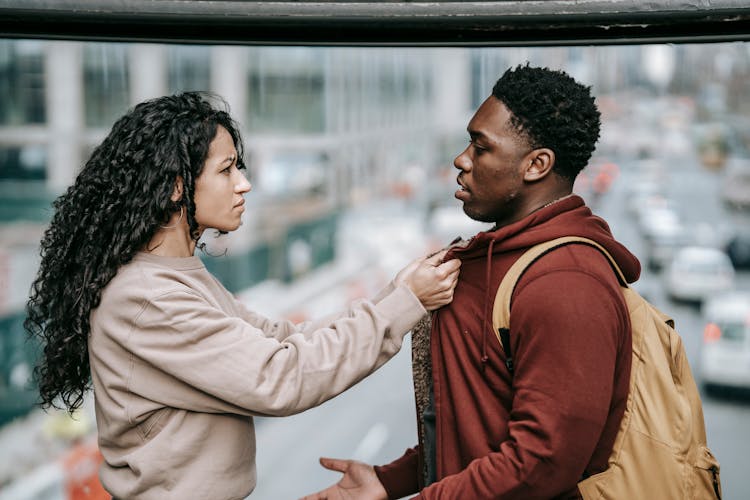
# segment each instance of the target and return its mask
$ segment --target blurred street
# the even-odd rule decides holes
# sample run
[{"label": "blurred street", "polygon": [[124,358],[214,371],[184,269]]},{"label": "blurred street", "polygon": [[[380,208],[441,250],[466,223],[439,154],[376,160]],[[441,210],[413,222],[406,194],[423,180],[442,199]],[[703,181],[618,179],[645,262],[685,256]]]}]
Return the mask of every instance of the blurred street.
[{"label": "blurred street", "polygon": [[[258,486],[251,497],[261,499],[292,499],[318,490],[336,481],[340,475],[323,469],[317,462],[319,456],[353,458],[375,464],[385,463],[401,455],[406,448],[416,444],[416,426],[411,377],[409,336],[401,352],[381,369],[351,390],[313,410],[287,418],[257,418],[257,440]],[[447,184],[442,190],[447,197],[439,211],[440,217],[430,217],[419,204],[400,200],[384,201],[349,212],[340,219],[337,237],[336,260],[288,286],[276,283],[263,283],[238,294],[249,306],[272,317],[314,318],[340,308],[353,299],[372,295],[412,258],[435,248],[439,239],[448,240],[447,234],[470,236],[482,227],[464,216],[459,205],[452,197],[453,186]],[[696,379],[700,383],[699,355],[702,343],[703,319],[697,305],[672,302],[664,292],[660,274],[649,270],[645,262],[646,245],[628,208],[629,187],[638,182],[637,160],[622,160],[620,173],[606,193],[598,198],[593,210],[608,221],[615,235],[644,262],[642,276],[636,286],[652,303],[673,316],[684,342]],[[716,241],[733,226],[750,224],[748,213],[729,212],[719,199],[720,175],[684,158],[677,169],[663,160],[659,171],[668,194],[689,227],[707,239]],[[750,488],[744,444],[750,440],[750,432],[745,424],[750,420],[750,398],[742,394],[704,395],[703,400],[709,445],[721,462],[724,499],[742,498]],[[737,274],[737,289],[750,289],[750,272],[742,271]],[[14,497],[12,490],[0,491],[0,500],[28,497]],[[34,412],[29,421],[39,420],[42,414]],[[58,498],[53,494],[33,498]],[[286,297],[281,308],[280,296]]]},{"label": "blurred street", "polygon": [[[39,266],[39,243],[52,215],[51,202],[72,183],[85,160],[123,111],[144,99],[187,90],[212,90],[225,98],[241,127],[252,192],[247,195],[242,227],[228,236],[205,235],[206,251],[199,254],[209,271],[237,298],[266,317],[302,321],[326,315],[359,298],[372,297],[410,260],[439,249],[458,236],[467,238],[490,226],[467,219],[454,195],[456,171],[450,164],[467,144],[466,123],[505,69],[524,63],[562,69],[593,89],[603,119],[596,155],[576,181],[575,190],[642,262],[642,277],[633,287],[675,320],[702,393],[709,446],[720,461],[725,500],[750,498],[750,462],[744,450],[750,435],[750,311],[730,340],[707,315],[705,303],[723,299],[725,292],[750,291],[750,49],[746,42],[585,46],[447,48],[248,46],[90,42],[0,39],[0,311],[0,500],[68,500],[109,498],[98,483],[97,468],[103,458],[98,451],[92,392],[72,419],[63,411],[43,412],[34,404],[39,393],[30,378],[41,345],[28,339],[23,325],[29,288]],[[250,498],[263,500],[294,499],[326,487],[340,478],[317,464],[320,456],[352,458],[375,464],[387,463],[417,443],[409,341],[407,334],[401,353],[362,383],[318,408],[287,418],[256,419],[258,486]],[[700,372],[708,351],[725,340],[736,361],[717,363],[727,385],[747,385],[740,389],[705,384]]]}]

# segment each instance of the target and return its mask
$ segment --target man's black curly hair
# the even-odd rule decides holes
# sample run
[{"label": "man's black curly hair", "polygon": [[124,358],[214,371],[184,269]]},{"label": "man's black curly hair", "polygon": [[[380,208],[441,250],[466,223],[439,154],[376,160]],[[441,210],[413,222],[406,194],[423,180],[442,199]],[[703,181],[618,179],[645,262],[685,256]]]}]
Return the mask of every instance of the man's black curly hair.
[{"label": "man's black curly hair", "polygon": [[556,159],[553,170],[572,182],[581,170],[585,167],[593,152],[600,133],[600,114],[588,87],[577,82],[564,72],[546,68],[532,67],[527,64],[508,69],[493,87],[492,95],[504,103],[511,113],[511,124],[521,136],[527,140],[530,147],[536,148],[545,147],[554,151]]},{"label": "man's black curly hair", "polygon": [[[242,166],[243,152],[239,129],[228,113],[226,104],[216,95],[198,92],[189,92],[155,99],[138,104],[116,122],[103,142],[95,149],[72,185],[53,204],[55,212],[40,244],[41,263],[27,303],[26,330],[41,341],[43,353],[34,373],[39,387],[41,407],[66,407],[71,413],[82,404],[84,394],[90,386],[90,371],[87,342],[90,331],[89,314],[99,304],[102,290],[115,275],[119,267],[126,263],[151,240],[160,225],[165,225],[175,211],[184,210],[193,240],[199,238],[193,199],[196,178],[200,175],[211,143],[220,125],[230,133],[238,153],[238,165]],[[177,177],[183,180],[183,198],[176,203],[171,200]]]}]

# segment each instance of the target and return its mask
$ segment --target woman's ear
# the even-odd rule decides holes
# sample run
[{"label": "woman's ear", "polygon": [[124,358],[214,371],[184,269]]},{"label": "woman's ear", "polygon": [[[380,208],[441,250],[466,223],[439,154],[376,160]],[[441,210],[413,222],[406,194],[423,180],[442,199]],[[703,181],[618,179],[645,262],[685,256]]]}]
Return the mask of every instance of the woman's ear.
[{"label": "woman's ear", "polygon": [[178,176],[175,181],[173,192],[170,199],[174,202],[177,202],[181,200],[183,195],[183,181],[182,177]]},{"label": "woman's ear", "polygon": [[541,148],[533,151],[527,155],[528,163],[524,171],[524,180],[532,182],[540,180],[547,176],[552,170],[555,163],[555,153],[551,149],[545,148]]}]

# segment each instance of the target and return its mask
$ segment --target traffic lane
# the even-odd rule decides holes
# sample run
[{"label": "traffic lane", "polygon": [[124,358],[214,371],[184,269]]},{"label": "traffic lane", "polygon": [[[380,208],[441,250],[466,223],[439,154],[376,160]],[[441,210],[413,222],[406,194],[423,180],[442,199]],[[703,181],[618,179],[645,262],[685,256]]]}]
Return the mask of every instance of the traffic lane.
[{"label": "traffic lane", "polygon": [[[750,418],[750,398],[741,394],[730,396],[710,396],[704,393],[701,386],[699,359],[703,336],[704,321],[699,308],[694,305],[671,301],[664,292],[660,273],[652,273],[645,266],[636,288],[647,296],[648,300],[675,320],[676,328],[682,339],[694,377],[701,391],[708,444],[720,462],[723,493],[723,497],[729,499],[750,498],[750,476],[746,473],[750,465],[745,448],[745,443],[750,442],[750,430],[747,425]],[[722,202],[718,190],[720,177],[717,173],[705,170],[693,159],[680,162],[682,169],[674,173],[678,180],[664,180],[670,197],[677,205],[683,218],[690,227],[704,227],[707,223],[718,229],[730,226],[750,226],[750,214],[727,209]],[[594,211],[606,219],[616,237],[621,241],[644,262],[646,246],[639,233],[635,219],[627,213],[627,186],[636,180],[627,167],[627,163],[623,163],[622,174]],[[737,274],[736,289],[750,289],[750,272],[744,271]]]},{"label": "traffic lane", "polygon": [[352,458],[375,464],[386,463],[400,456],[407,448],[416,444],[416,422],[411,370],[411,349],[408,336],[400,352],[379,370],[348,391],[318,407],[295,416],[282,418],[256,418],[258,484],[251,498],[264,499],[295,499],[324,488],[338,481],[342,475],[322,468],[318,462],[318,457]]}]

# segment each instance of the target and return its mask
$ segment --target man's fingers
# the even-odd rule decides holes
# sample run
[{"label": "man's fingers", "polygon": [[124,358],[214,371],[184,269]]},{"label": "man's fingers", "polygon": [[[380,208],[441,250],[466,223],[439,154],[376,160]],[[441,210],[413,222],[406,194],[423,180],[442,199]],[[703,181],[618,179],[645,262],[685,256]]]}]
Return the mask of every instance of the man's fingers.
[{"label": "man's fingers", "polygon": [[322,466],[327,469],[344,473],[347,469],[351,460],[333,459],[335,458],[320,457],[319,461]]},{"label": "man's fingers", "polygon": [[300,500],[327,500],[328,496],[327,495],[327,490],[323,490],[325,491],[318,492],[301,498]]}]

